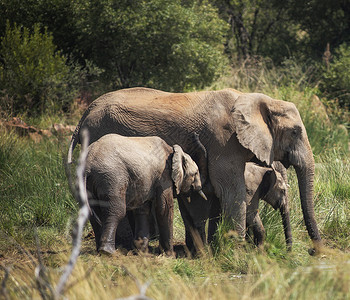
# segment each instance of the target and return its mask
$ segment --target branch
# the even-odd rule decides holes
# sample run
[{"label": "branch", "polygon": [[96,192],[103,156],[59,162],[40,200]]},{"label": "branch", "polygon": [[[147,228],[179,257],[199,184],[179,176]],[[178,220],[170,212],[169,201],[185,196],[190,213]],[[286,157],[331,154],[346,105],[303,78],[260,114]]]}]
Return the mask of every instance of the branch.
[{"label": "branch", "polygon": [[56,287],[55,294],[55,298],[58,299],[62,294],[67,283],[68,279],[72,272],[77,261],[79,254],[80,254],[81,242],[84,227],[88,219],[89,215],[89,208],[86,189],[84,180],[85,166],[87,154],[88,142],[89,138],[88,133],[85,129],[82,133],[82,147],[77,168],[76,170],[77,176],[77,185],[75,193],[75,197],[78,202],[80,206],[78,217],[77,221],[73,230],[73,247],[69,261]]},{"label": "branch", "polygon": [[[52,286],[49,281],[47,274],[47,272],[42,260],[39,241],[38,236],[36,229],[36,227],[34,227],[34,233],[37,251],[38,259],[38,264],[35,268],[35,277],[38,289],[42,299],[51,299],[53,298],[49,295],[53,295],[53,290]],[[49,293],[47,292],[47,288],[51,292]]]}]

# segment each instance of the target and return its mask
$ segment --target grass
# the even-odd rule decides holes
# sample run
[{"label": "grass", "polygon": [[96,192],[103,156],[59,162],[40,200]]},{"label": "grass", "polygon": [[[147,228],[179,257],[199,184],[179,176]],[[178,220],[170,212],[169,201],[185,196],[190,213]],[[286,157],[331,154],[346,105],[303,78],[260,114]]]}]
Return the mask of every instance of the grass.
[{"label": "grass", "polygon": [[[283,79],[274,74],[272,80],[265,71],[251,72],[253,79],[242,76],[239,82],[234,83],[239,73],[234,74],[217,84],[235,88],[235,84],[242,84],[241,90],[249,89],[266,93],[276,98],[292,101],[298,106],[305,124],[315,156],[316,165],[315,186],[315,213],[325,245],[322,255],[314,257],[307,255],[311,243],[303,223],[296,177],[293,170],[289,170],[291,219],[294,245],[292,252],[287,252],[279,213],[267,205],[261,205],[260,212],[267,233],[264,250],[259,250],[250,244],[236,244],[234,237],[225,225],[221,223],[212,247],[205,250],[202,257],[195,259],[182,258],[172,259],[161,256],[144,257],[117,253],[116,257],[97,257],[93,240],[84,239],[80,257],[69,282],[71,288],[66,291],[65,296],[70,299],[112,299],[138,294],[139,290],[133,276],[142,283],[151,282],[145,295],[155,299],[350,299],[350,238],[348,234],[350,227],[350,160],[348,149],[347,120],[328,108],[319,110],[315,104],[314,89],[307,88],[305,80],[294,80],[295,85],[282,85]],[[68,139],[61,137],[52,137],[37,143],[0,129],[0,267],[0,282],[5,278],[4,266],[11,269],[5,284],[8,299],[27,299],[40,298],[34,274],[38,259],[33,228],[37,228],[42,258],[47,269],[49,282],[55,286],[70,253],[72,228],[77,212],[77,206],[69,190],[63,166],[63,158],[68,146]],[[184,243],[184,228],[176,203],[174,230],[176,243]],[[47,120],[39,119],[35,123],[47,127]],[[85,236],[91,228],[86,225]]]},{"label": "grass", "polygon": [[[150,257],[126,256],[120,253],[114,258],[96,256],[93,240],[83,240],[83,253],[69,283],[79,282],[65,293],[69,299],[95,298],[100,299],[112,299],[139,293],[137,285],[123,268],[124,267],[143,283],[151,281],[146,295],[155,299],[279,299],[283,296],[292,299],[318,298],[323,299],[346,299],[349,291],[350,240],[347,234],[350,225],[348,219],[350,211],[350,158],[335,151],[330,154],[316,156],[315,209],[320,229],[327,247],[322,257],[312,257],[307,254],[310,242],[304,226],[298,196],[297,181],[293,170],[289,172],[291,215],[294,243],[292,253],[286,252],[282,227],[279,214],[268,206],[261,207],[261,215],[267,233],[265,251],[259,251],[251,245],[237,245],[222,224],[218,231],[216,243],[211,251],[207,250],[202,258],[192,260],[187,258],[171,259],[162,256]],[[76,214],[76,206],[67,186],[62,163],[62,154],[66,146],[56,139],[44,140],[39,145],[12,134],[1,133],[1,236],[0,241],[1,264],[12,267],[6,286],[11,299],[22,298],[39,298],[34,277],[34,267],[19,245],[28,251],[36,262],[38,258],[33,236],[33,228],[37,227],[44,263],[48,268],[52,284],[57,283],[60,273],[60,268],[67,262],[70,249],[70,237],[71,227]],[[175,242],[182,242],[184,238],[184,229],[178,210],[175,211]],[[0,278],[5,274],[2,270]]]},{"label": "grass", "polygon": [[13,132],[7,133],[2,132],[0,140],[0,182],[1,204],[0,219],[1,217],[0,229],[12,235],[20,235],[25,239],[28,233],[31,239],[32,235],[31,233],[34,226],[39,227],[55,228],[62,231],[66,225],[67,220],[76,209],[76,205],[75,201],[70,194],[63,166],[62,151],[66,148],[66,144],[58,138],[46,139],[40,143],[35,143],[27,138],[22,138],[18,136]]}]

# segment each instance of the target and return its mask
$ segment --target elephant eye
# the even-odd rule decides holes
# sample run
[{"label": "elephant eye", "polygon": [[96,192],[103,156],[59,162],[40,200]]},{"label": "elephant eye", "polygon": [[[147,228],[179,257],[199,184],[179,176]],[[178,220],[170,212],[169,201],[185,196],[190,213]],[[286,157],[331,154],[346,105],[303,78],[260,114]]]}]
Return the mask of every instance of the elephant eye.
[{"label": "elephant eye", "polygon": [[293,128],[292,131],[292,135],[295,136],[296,136],[301,133],[301,128],[298,126],[297,126]]}]

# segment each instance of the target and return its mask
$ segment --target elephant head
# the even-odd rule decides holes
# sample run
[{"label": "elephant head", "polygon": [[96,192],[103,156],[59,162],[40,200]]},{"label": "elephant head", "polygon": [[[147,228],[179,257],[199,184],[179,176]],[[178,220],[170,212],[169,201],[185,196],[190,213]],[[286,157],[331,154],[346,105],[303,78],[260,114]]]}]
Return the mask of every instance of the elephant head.
[{"label": "elephant head", "polygon": [[192,190],[199,193],[205,200],[206,198],[202,190],[201,180],[200,178],[198,166],[196,164],[188,154],[183,152],[182,148],[178,144],[173,146],[174,151],[172,161],[172,172],[171,176],[175,186],[176,190],[176,194],[184,193],[188,193]]},{"label": "elephant head", "polygon": [[282,175],[273,168],[271,170],[267,171],[265,175],[267,178],[270,186],[268,187],[268,191],[264,197],[264,200],[270,204],[275,210],[279,209],[282,206],[286,206],[287,204],[287,185],[282,176]]},{"label": "elephant head", "polygon": [[237,99],[232,110],[235,129],[238,139],[242,146],[248,149],[255,155],[257,159],[266,164],[271,165],[273,161],[280,161],[287,168],[292,165],[297,173],[301,203],[305,224],[309,235],[312,240],[317,251],[320,246],[321,238],[317,226],[315,218],[313,200],[314,178],[314,170],[315,166],[312,151],[308,139],[307,134],[299,113],[295,105],[286,101],[276,100],[262,94],[242,94]]}]

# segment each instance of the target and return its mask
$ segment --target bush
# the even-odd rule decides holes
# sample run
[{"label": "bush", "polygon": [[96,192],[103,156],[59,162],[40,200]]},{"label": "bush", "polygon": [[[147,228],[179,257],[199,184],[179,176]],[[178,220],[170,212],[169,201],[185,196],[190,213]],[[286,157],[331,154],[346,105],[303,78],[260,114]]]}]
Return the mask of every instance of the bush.
[{"label": "bush", "polygon": [[226,31],[225,22],[217,18],[217,11],[206,1],[179,1],[160,0],[144,1],[121,1],[105,0],[96,2],[87,0],[80,0],[75,8],[77,22],[76,29],[80,33],[76,45],[85,58],[91,61],[105,71],[103,75],[104,81],[111,84],[111,88],[123,88],[135,86],[146,86],[171,91],[179,91],[203,88],[217,78],[226,62],[223,50],[224,35]]},{"label": "bush", "polygon": [[78,68],[73,69],[66,65],[67,59],[57,51],[51,36],[46,30],[41,34],[39,25],[34,26],[33,33],[24,27],[15,25],[11,27],[8,21],[5,36],[1,39],[0,52],[0,89],[4,95],[7,95],[10,103],[2,103],[3,106],[7,104],[7,108],[13,114],[26,111],[31,115],[44,112],[49,109],[57,111],[62,108],[67,108],[69,104],[73,99],[77,92],[78,80]]},{"label": "bush", "polygon": [[332,62],[330,63],[328,68],[323,75],[321,85],[321,89],[327,93],[328,93],[331,98],[336,98],[341,106],[350,109],[350,46],[346,44],[342,44],[335,52],[335,56]]}]

